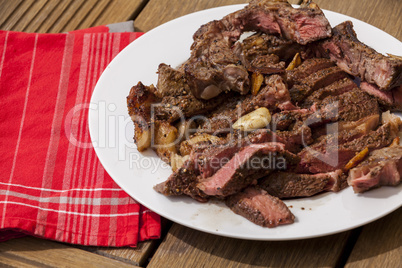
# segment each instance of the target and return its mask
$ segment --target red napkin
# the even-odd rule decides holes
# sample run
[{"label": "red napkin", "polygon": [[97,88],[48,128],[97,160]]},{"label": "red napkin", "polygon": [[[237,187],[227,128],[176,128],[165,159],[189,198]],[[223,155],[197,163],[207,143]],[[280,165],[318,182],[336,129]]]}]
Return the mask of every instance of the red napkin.
[{"label": "red napkin", "polygon": [[69,141],[70,133],[80,142],[90,145],[90,140],[87,123],[87,109],[73,110],[76,106],[83,107],[90,102],[91,95],[97,80],[103,71],[116,54],[142,34],[133,32],[117,33],[109,33],[109,27],[100,26],[81,31],[59,34],[43,34],[0,31],[0,149],[0,242],[26,234],[73,244],[104,246],[136,246],[137,242],[160,237],[160,217],[135,201],[120,188],[115,183],[102,167],[92,147],[86,148],[77,147]]}]

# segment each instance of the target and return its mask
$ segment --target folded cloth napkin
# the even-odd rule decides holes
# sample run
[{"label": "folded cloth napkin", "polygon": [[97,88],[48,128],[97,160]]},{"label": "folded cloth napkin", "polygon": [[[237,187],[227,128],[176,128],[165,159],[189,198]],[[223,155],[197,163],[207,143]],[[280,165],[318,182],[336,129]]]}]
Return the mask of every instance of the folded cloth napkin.
[{"label": "folded cloth napkin", "polygon": [[[136,246],[137,242],[160,237],[160,217],[131,198],[115,183],[102,167],[92,147],[84,146],[77,146],[66,137],[74,136],[80,143],[91,144],[87,124],[87,110],[73,107],[87,107],[96,82],[103,71],[116,54],[142,34],[134,32],[119,32],[119,25],[112,25],[59,34],[46,34],[0,31],[0,149],[0,241],[27,234],[53,240],[75,244],[103,246]],[[130,30],[125,23],[124,31]]]}]

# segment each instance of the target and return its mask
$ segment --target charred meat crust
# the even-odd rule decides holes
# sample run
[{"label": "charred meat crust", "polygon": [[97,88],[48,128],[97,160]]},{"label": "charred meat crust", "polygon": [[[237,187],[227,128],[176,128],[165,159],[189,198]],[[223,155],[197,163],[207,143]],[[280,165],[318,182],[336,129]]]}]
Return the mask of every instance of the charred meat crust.
[{"label": "charred meat crust", "polygon": [[196,186],[207,195],[216,196],[227,196],[235,193],[252,184],[254,184],[257,179],[262,177],[272,170],[285,169],[290,168],[299,162],[299,160],[297,156],[285,150],[284,144],[273,142],[267,142],[269,143],[253,144],[246,146],[236,154],[212,176],[206,179],[200,181],[200,183]]},{"label": "charred meat crust", "polygon": [[402,176],[402,146],[393,146],[373,151],[366,160],[362,162],[356,167],[349,171],[348,184],[353,187],[354,192],[361,193],[371,189],[383,186],[395,186],[399,184]]},{"label": "charred meat crust", "polygon": [[355,32],[351,21],[346,21],[333,28],[333,36],[327,40],[318,43],[318,48],[324,57],[325,56],[335,61],[340,68],[352,75],[359,77],[364,81],[374,84],[381,90],[389,90],[402,84],[402,60],[385,56],[359,41]]},{"label": "charred meat crust", "polygon": [[326,191],[332,191],[336,192],[339,191],[347,186],[346,177],[342,170],[337,170],[332,172],[316,174],[300,174],[289,172],[283,172],[281,171],[273,173],[259,180],[258,186],[265,190],[270,194],[279,198],[307,197]]},{"label": "charred meat crust", "polygon": [[215,20],[201,26],[193,36],[194,41],[191,47],[191,56],[184,66],[185,73],[194,96],[203,99],[210,99],[217,96],[223,91],[236,91],[242,94],[247,94],[250,86],[247,70],[241,63],[246,63],[244,57],[232,50],[232,45],[239,39],[241,34],[246,31],[257,31],[277,35],[304,45],[310,42],[331,36],[332,32],[330,25],[320,9],[316,6],[305,5],[298,9],[294,9],[287,1],[275,1],[255,0],[243,9],[228,15],[220,20]]},{"label": "charred meat crust", "polygon": [[271,228],[280,225],[293,223],[295,218],[289,209],[279,198],[271,196],[265,191],[259,188],[253,187],[248,187],[244,191],[228,197],[225,202],[228,207],[234,212],[246,218],[252,222],[263,227],[267,227]]}]

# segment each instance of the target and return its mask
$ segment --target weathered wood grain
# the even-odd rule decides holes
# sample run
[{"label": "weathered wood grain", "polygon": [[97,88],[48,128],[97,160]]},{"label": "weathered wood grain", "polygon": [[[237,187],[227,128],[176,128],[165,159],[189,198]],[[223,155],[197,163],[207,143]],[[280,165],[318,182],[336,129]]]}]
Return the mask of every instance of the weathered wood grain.
[{"label": "weathered wood grain", "polygon": [[137,267],[132,265],[119,261],[65,245],[60,243],[52,242],[30,237],[25,237],[23,238],[15,239],[0,243],[0,266],[23,267],[28,267],[32,266],[37,267]]},{"label": "weathered wood grain", "polygon": [[46,4],[47,0],[37,0],[39,1],[34,1],[32,5],[29,6],[29,9],[19,16],[15,16],[11,18],[13,19],[9,21],[9,25],[12,25],[13,28],[20,29],[22,32],[24,29],[30,22],[32,20],[40,13],[42,9]]},{"label": "weathered wood grain", "polygon": [[[15,25],[20,19],[25,14],[31,12],[29,10],[32,5],[34,5],[34,1],[23,1],[17,5],[12,11],[10,14],[4,14],[7,18],[1,25],[1,29],[5,30],[9,30],[14,29],[17,31],[22,29],[14,27]],[[0,14],[0,15],[4,15],[1,13],[6,12],[2,10]]]},{"label": "weathered wood grain", "polygon": [[[76,14],[69,21],[60,31],[69,31],[73,30],[86,28],[94,26],[126,21],[132,18],[133,14],[137,13],[139,8],[140,8],[145,0],[104,0],[106,1],[95,0],[93,1],[87,0],[82,7],[80,7]],[[52,32],[56,31],[52,28]]]},{"label": "weathered wood grain", "polygon": [[347,268],[368,267],[388,267],[392,268],[395,267],[401,267],[402,263],[402,230],[401,226],[402,220],[402,208],[399,208],[397,211],[387,216],[364,227],[351,254],[347,261],[346,266]]},{"label": "weathered wood grain", "polygon": [[125,21],[132,19],[133,15],[140,11],[146,0],[44,0],[32,1],[28,0],[22,1],[14,1],[0,0],[0,29],[29,32],[46,32],[53,33],[64,32],[101,25]]},{"label": "weathered wood grain", "polygon": [[140,12],[142,7],[148,0],[115,0],[110,2],[108,6],[97,19],[92,22],[91,26],[95,26],[100,25],[115,23],[132,19]]},{"label": "weathered wood grain", "polygon": [[[205,9],[227,5],[246,3],[250,1],[244,0],[217,0],[215,1],[205,0],[183,1],[177,0],[150,0],[147,4],[144,9],[135,20],[135,25],[137,30],[146,32],[166,22],[184,15]],[[297,4],[301,1],[297,0],[290,0],[289,2],[293,4]]]},{"label": "weathered wood grain", "polygon": [[120,248],[95,247],[87,247],[81,246],[80,248],[91,252],[95,254],[98,254],[106,257],[125,262],[126,263],[142,267],[145,267],[149,257],[155,250],[158,245],[159,245],[160,241],[156,240],[147,241],[138,243],[137,248],[130,248],[126,247]]},{"label": "weathered wood grain", "polygon": [[392,35],[401,41],[402,41],[402,0],[388,0],[384,1],[372,0],[367,0],[363,1],[359,0],[339,1],[320,0],[314,0],[321,8],[341,13],[361,20],[379,28],[384,31]]},{"label": "weathered wood grain", "polygon": [[5,0],[0,0],[0,25],[1,25],[10,17],[20,4],[23,0],[17,0],[13,1]]},{"label": "weathered wood grain", "polygon": [[[51,21],[54,22],[56,18],[57,18],[61,15],[56,11],[60,10],[62,11],[68,6],[69,2],[67,1],[47,1],[40,12],[38,12],[34,18],[26,24],[22,31],[27,32],[40,32],[39,29],[41,26]],[[41,32],[47,32],[45,31],[47,30],[43,31]]]},{"label": "weathered wood grain", "polygon": [[155,253],[147,267],[151,268],[176,267],[335,267],[341,255],[350,232],[346,232],[326,237],[294,241],[269,242],[241,240],[221,237],[196,231],[174,223],[171,229],[166,237]]}]

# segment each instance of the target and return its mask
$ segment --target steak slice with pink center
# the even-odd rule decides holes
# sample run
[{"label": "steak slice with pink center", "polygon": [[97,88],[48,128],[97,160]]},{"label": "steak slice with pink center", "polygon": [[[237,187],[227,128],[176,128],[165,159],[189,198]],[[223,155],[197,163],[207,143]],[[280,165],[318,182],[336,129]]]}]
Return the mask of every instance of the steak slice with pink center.
[{"label": "steak slice with pink center", "polygon": [[283,170],[297,163],[299,159],[297,156],[285,150],[285,144],[274,142],[267,142],[269,143],[256,144],[252,144],[245,147],[240,151],[227,163],[212,176],[199,182],[197,186],[205,195],[225,197],[236,193],[240,191],[251,184],[255,184],[258,179],[266,175],[272,170]]},{"label": "steak slice with pink center", "polygon": [[293,223],[295,218],[287,206],[279,198],[271,196],[264,190],[254,187],[247,187],[244,191],[231,196],[226,199],[226,204],[233,212],[246,218],[252,222],[263,227],[267,227],[271,228],[280,225]]},{"label": "steak slice with pink center", "polygon": [[338,192],[339,191],[347,186],[346,179],[346,175],[343,174],[342,170],[337,170],[332,172],[315,174],[300,174],[289,172],[283,172],[281,171],[273,173],[262,179],[258,182],[258,186],[265,190],[270,194],[279,198],[307,197],[326,191]]},{"label": "steak slice with pink center", "polygon": [[395,186],[400,183],[402,175],[402,146],[393,146],[384,148],[371,152],[368,158],[362,162],[356,167],[350,170],[348,180],[348,184],[353,187],[354,193],[359,193],[382,186]]}]

